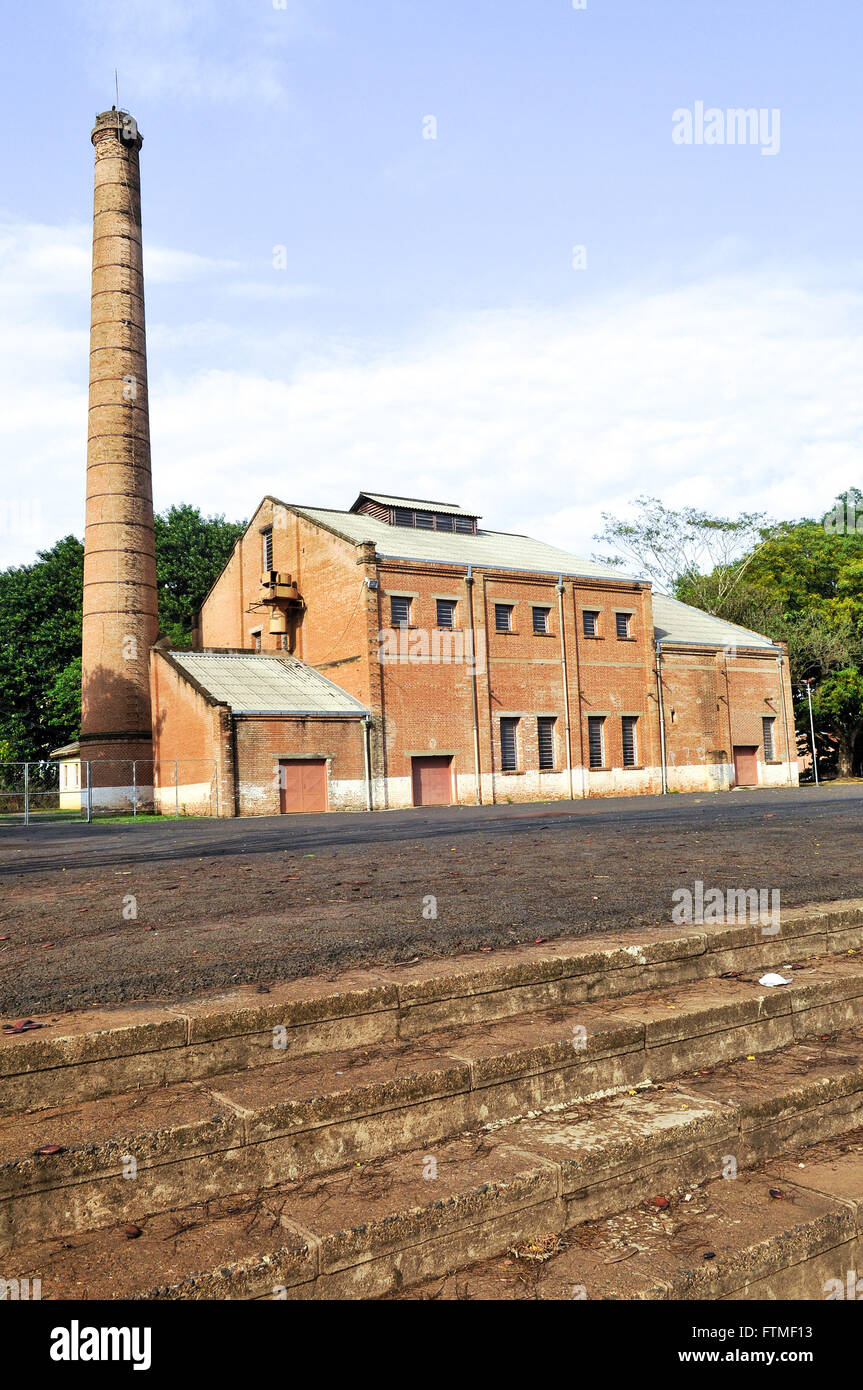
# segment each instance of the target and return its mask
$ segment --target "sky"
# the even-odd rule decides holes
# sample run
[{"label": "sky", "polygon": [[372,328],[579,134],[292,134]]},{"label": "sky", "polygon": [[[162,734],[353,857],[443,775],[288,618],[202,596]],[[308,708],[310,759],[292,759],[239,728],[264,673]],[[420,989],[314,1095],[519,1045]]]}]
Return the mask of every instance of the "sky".
[{"label": "sky", "polygon": [[154,498],[158,510],[184,502],[233,519],[249,518],[265,493],[299,504],[349,508],[360,489],[456,502],[481,512],[485,527],[529,534],[584,555],[596,554],[603,513],[627,519],[639,494],[724,515],[757,509],[779,518],[823,514],[836,494],[860,482],[863,421],[863,237],[859,163],[863,134],[863,9],[858,0],[300,0],[151,0],[136,6],[90,0],[5,7],[0,91],[0,567],[26,563],[66,533],[83,535],[94,116],[119,98],[140,126]]}]

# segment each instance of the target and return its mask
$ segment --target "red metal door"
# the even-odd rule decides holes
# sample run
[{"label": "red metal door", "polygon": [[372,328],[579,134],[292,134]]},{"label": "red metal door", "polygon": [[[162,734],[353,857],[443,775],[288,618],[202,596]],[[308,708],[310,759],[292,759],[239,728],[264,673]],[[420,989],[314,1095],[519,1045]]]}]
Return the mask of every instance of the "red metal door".
[{"label": "red metal door", "polygon": [[306,813],[323,812],[327,810],[327,793],[326,762],[322,760],[280,760],[280,812],[285,813]]},{"label": "red metal door", "polygon": [[735,774],[735,786],[758,786],[757,765],[757,746],[734,746],[733,751]]},{"label": "red metal door", "polygon": [[415,806],[438,805],[452,805],[452,789],[451,758],[447,756],[412,758],[413,800]]}]

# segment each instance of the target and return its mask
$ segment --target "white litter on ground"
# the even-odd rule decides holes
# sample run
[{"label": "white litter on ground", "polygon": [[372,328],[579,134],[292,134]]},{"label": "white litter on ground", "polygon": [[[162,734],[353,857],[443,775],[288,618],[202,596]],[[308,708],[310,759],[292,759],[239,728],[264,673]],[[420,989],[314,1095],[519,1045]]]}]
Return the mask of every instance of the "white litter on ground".
[{"label": "white litter on ground", "polygon": [[759,979],[759,984],[767,986],[779,986],[791,983],[791,978],[787,979],[778,974],[768,972]]}]

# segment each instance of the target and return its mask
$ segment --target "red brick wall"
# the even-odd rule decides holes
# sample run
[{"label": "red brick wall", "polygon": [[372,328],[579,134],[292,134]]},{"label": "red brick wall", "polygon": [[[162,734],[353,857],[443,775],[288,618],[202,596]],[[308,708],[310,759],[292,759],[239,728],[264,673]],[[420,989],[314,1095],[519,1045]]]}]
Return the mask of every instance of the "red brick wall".
[{"label": "red brick wall", "polygon": [[[566,716],[556,576],[477,571],[472,589],[477,658],[476,698],[483,801],[536,799],[660,790],[661,757],[651,594],[643,584],[612,584],[588,578],[564,580],[563,621],[568,683],[572,782],[567,775]],[[267,611],[245,611],[257,594],[262,566],[261,528],[273,525],[273,568],[291,574],[305,605],[295,630],[294,653],[365,704],[373,716],[372,757],[376,806],[411,804],[411,754],[453,753],[458,801],[475,801],[474,690],[469,663],[411,659],[436,630],[435,596],[457,598],[456,632],[467,632],[469,601],[464,569],[376,559],[372,554],[266,498],[202,611],[202,645],[252,648],[251,628],[262,626],[262,650],[275,650],[278,641],[267,632]],[[724,784],[714,769],[729,766],[734,743],[762,743],[761,714],[775,713],[776,752],[785,759],[785,739],[776,654],[726,653],[707,648],[665,646],[663,652],[667,763],[683,785],[701,788]],[[408,594],[413,602],[406,660],[382,664],[378,659],[379,632],[390,629],[390,594]],[[505,775],[500,768],[500,716],[519,716],[519,772]],[[536,716],[555,715],[556,771],[539,771]],[[597,772],[588,768],[587,718],[592,714],[604,715],[606,767]],[[623,769],[622,715],[637,715],[637,767]],[[494,603],[514,604],[513,633],[496,633]],[[549,636],[533,633],[532,605],[549,607]],[[631,612],[630,639],[616,637],[615,611]],[[599,611],[598,638],[584,635],[583,610]],[[270,734],[260,733],[260,756],[271,760],[276,749]],[[786,665],[786,698],[794,758],[793,727]],[[331,764],[333,780],[355,781],[354,774],[337,772]],[[377,579],[377,590],[363,583]]]},{"label": "red brick wall", "polygon": [[[410,805],[411,754],[455,753],[456,795],[459,801],[475,801],[473,738],[473,701],[470,665],[463,660],[465,635],[468,625],[468,602],[464,570],[424,567],[389,561],[378,568],[379,587],[373,612],[375,662],[378,691],[372,702],[376,712],[382,708],[386,733],[385,766],[386,776],[393,780],[388,801]],[[391,598],[393,594],[411,594],[411,626],[406,636],[391,629]],[[451,636],[436,631],[436,596],[456,598],[455,628]],[[400,643],[398,662],[377,662],[377,632],[388,634],[388,640]]]},{"label": "red brick wall", "polygon": [[329,809],[366,809],[366,796],[363,721],[356,719],[235,717],[236,756],[239,773],[239,814],[279,814],[278,762],[280,758],[305,757],[323,758],[328,761],[327,772]]},{"label": "red brick wall", "polygon": [[[655,695],[653,619],[650,590],[641,585],[609,585],[585,579],[567,587],[567,607],[575,607],[572,619],[574,657],[572,663],[580,692],[579,713],[573,732],[575,762],[589,769],[588,720],[591,715],[605,716],[604,737],[606,766],[615,776],[589,771],[587,784],[591,794],[657,790],[655,770],[660,761],[657,699]],[[623,768],[622,716],[636,716],[636,768]],[[586,636],[584,629],[584,612],[590,610],[599,613],[597,637]],[[629,637],[617,638],[616,612],[629,613]]]},{"label": "red brick wall", "polygon": [[269,616],[267,609],[248,610],[258,597],[263,566],[262,528],[273,526],[273,569],[289,574],[298,587],[304,606],[295,623],[293,655],[315,667],[365,704],[371,696],[369,635],[365,616],[374,610],[373,596],[362,582],[367,571],[358,546],[304,520],[268,498],[263,502],[201,610],[199,640],[202,647],[255,649],[253,630],[260,627],[262,651],[280,650],[280,639],[268,632]]},{"label": "red brick wall", "polygon": [[764,764],[762,716],[774,717],[775,770],[760,779],[788,782],[785,724],[787,719],[790,760],[795,770],[797,762],[789,672],[786,658],[781,677],[775,651],[701,648],[663,645],[662,660],[668,767],[694,770],[680,775],[682,790],[698,767],[723,763],[730,769],[723,784],[730,782],[734,745],[757,745],[759,763]]},{"label": "red brick wall", "polygon": [[[571,794],[567,774],[566,705],[561,657],[560,610],[555,576],[474,572],[473,594],[480,757],[484,800],[557,798]],[[652,688],[652,617],[649,592],[639,586],[625,587],[567,581],[564,586],[563,609],[574,795],[582,794],[581,769],[587,750],[586,719],[591,712],[607,714],[607,763],[621,771],[625,784],[608,790],[648,790],[643,770],[659,763],[656,703]],[[410,752],[454,751],[459,800],[475,800],[472,685],[469,666],[408,661],[382,667],[387,777],[406,780],[410,775]],[[411,630],[408,635],[408,655],[436,623],[436,596],[457,598],[456,623],[462,632],[469,624],[465,572],[390,562],[380,567],[381,628],[390,627],[390,595],[401,594],[411,597]],[[518,716],[519,771],[501,772],[500,716]],[[555,716],[556,771],[540,771],[536,720],[539,715]],[[639,768],[622,770],[621,714],[638,715]],[[587,606],[601,613],[598,639],[583,638],[580,611]],[[616,639],[614,608],[631,610],[631,640]],[[495,604],[513,605],[513,631],[496,632]],[[533,606],[549,608],[548,635],[533,633]],[[405,786],[391,788],[397,801],[407,795]]]},{"label": "red brick wall", "polygon": [[234,814],[233,760],[229,710],[200,691],[157,647],[150,654],[150,688],[153,716],[153,751],[156,786],[163,789],[166,800],[163,810],[171,811],[169,790],[175,777],[182,787],[201,789],[212,783],[213,790],[206,807],[204,803],[204,790],[183,792],[179,798],[190,811],[196,807],[203,812],[229,816]]}]

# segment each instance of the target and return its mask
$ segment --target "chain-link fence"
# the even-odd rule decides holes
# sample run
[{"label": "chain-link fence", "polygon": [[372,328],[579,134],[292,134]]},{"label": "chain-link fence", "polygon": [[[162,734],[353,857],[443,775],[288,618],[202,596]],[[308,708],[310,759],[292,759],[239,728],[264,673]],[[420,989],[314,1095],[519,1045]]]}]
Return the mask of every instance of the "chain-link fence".
[{"label": "chain-link fence", "polygon": [[57,762],[42,761],[0,763],[0,821],[21,821],[26,824],[36,820],[81,819],[80,799],[76,808],[65,803],[60,789],[61,769]]},{"label": "chain-link fence", "polygon": [[178,816],[219,816],[219,794],[216,762],[210,759],[130,760],[69,760],[0,763],[0,823],[36,824],[60,820],[90,820],[105,817]]}]

